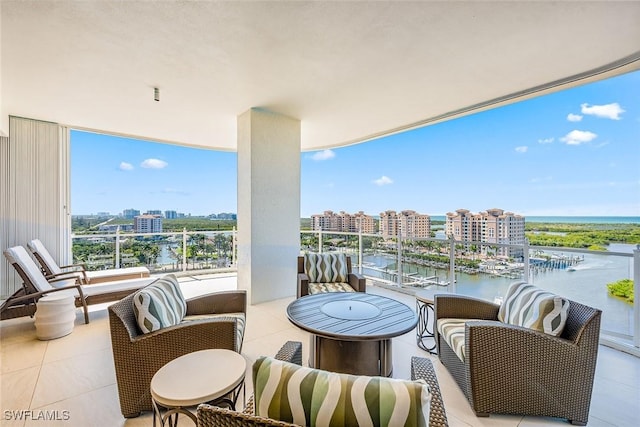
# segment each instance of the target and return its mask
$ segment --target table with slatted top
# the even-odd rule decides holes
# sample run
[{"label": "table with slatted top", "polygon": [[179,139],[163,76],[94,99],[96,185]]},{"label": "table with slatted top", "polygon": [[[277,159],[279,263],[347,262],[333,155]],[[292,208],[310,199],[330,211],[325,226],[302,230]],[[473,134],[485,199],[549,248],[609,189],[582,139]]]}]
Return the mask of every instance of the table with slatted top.
[{"label": "table with slatted top", "polygon": [[417,316],[414,310],[401,302],[382,296],[359,292],[353,293],[327,293],[304,296],[292,302],[287,308],[287,316],[294,325],[311,333],[310,366],[330,371],[360,375],[368,375],[391,376],[393,367],[392,360],[392,338],[413,330],[417,323]]}]

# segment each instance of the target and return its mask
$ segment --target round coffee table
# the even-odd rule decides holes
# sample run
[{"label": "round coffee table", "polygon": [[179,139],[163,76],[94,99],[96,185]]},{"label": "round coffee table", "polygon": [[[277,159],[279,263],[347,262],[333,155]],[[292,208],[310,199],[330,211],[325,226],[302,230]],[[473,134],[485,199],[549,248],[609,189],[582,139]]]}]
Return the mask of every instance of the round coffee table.
[{"label": "round coffee table", "polygon": [[[165,364],[153,377],[150,384],[153,407],[153,425],[156,426],[156,416],[163,427],[168,420],[169,425],[176,425],[179,414],[185,414],[197,424],[196,415],[185,408],[204,403],[220,406],[225,405],[235,410],[235,402],[244,383],[245,374],[247,365],[245,358],[240,354],[230,350],[220,349],[212,349],[198,351],[181,356]],[[161,413],[161,408],[166,409],[165,414]]]},{"label": "round coffee table", "polygon": [[302,329],[312,333],[309,366],[331,371],[359,375],[391,376],[393,367],[392,358],[391,338],[404,334],[415,328],[417,321],[416,315],[413,309],[398,301],[377,295],[360,292],[353,293],[326,293],[303,296],[290,304],[287,308],[287,316],[291,322]]}]

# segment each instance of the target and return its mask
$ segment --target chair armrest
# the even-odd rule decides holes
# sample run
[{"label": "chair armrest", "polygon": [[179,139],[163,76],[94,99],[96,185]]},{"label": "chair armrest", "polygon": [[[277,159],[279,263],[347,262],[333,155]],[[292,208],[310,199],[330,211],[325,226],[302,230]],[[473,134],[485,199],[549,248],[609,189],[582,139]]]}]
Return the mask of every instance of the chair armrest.
[{"label": "chair armrest", "polygon": [[242,290],[236,291],[225,291],[212,293],[195,297],[187,300],[187,315],[217,314],[224,313],[246,313],[246,291]]},{"label": "chair armrest", "polygon": [[446,318],[462,318],[492,320],[496,320],[500,305],[477,298],[462,295],[448,294],[436,294],[434,297],[434,309],[435,319]]},{"label": "chair armrest", "polygon": [[72,270],[63,273],[71,273],[73,272],[81,274],[83,278],[84,283],[89,283],[89,279],[86,270],[86,265],[84,264],[69,264],[71,265],[60,266],[58,267],[62,270],[68,269]]},{"label": "chair armrest", "polygon": [[54,282],[71,279],[78,280],[82,284],[86,284],[83,273],[79,271],[70,271],[68,272],[63,272],[55,274],[47,275],[45,276],[48,282]]},{"label": "chair armrest", "polygon": [[358,292],[366,292],[366,279],[361,275],[357,273],[349,273],[348,276],[348,280],[349,284],[352,288]]},{"label": "chair armrest", "polygon": [[302,343],[295,341],[287,341],[281,348],[275,356],[276,359],[279,360],[297,364],[301,366],[302,364]]},{"label": "chair armrest", "polygon": [[303,273],[298,273],[297,278],[297,297],[299,298],[302,296],[308,295],[309,292],[308,288],[309,282],[309,278],[307,274]]},{"label": "chair armrest", "polygon": [[431,362],[429,359],[413,356],[411,359],[411,381],[423,380],[428,384],[431,391],[431,399],[429,423],[429,427],[443,427],[448,425],[445,409],[436,375]]}]

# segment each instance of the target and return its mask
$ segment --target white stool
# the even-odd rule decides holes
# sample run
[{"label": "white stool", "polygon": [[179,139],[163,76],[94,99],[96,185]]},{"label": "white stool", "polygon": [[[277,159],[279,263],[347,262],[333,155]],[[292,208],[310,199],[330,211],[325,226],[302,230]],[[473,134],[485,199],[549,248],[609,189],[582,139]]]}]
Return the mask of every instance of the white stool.
[{"label": "white stool", "polygon": [[44,296],[39,299],[36,305],[35,322],[37,338],[41,340],[48,340],[58,338],[70,334],[73,330],[76,317],[75,297],[72,293],[68,293],[64,292],[55,292]]}]

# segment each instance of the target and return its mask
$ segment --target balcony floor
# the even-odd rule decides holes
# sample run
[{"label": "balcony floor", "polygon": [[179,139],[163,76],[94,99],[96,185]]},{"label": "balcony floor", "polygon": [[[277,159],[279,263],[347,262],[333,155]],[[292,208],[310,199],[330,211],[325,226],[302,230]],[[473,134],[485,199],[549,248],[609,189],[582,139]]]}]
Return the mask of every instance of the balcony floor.
[{"label": "balcony floor", "polygon": [[[134,419],[125,419],[120,414],[113,362],[106,305],[90,307],[91,324],[85,326],[79,309],[74,332],[66,337],[50,341],[37,341],[33,319],[27,318],[0,321],[1,353],[1,390],[2,426],[58,425],[63,426],[152,426],[151,412]],[[640,398],[640,359],[601,345],[598,361],[590,415],[589,426],[640,426],[640,414],[637,409]],[[416,347],[414,331],[393,340],[394,377],[410,378],[409,358],[414,355],[432,358],[437,373],[450,426],[521,426],[568,425],[565,420],[551,418],[493,415],[488,418],[476,418],[462,393],[446,370],[436,358]],[[308,334],[293,326],[286,318],[285,308],[292,301],[292,297],[248,307],[246,334],[242,351],[250,363],[261,355],[273,355],[286,340],[297,340],[303,343],[305,364],[308,357]],[[207,275],[180,278],[186,298],[202,293],[236,288],[236,275]],[[34,410],[69,411],[69,419],[65,421],[17,421],[7,419],[6,410]],[[368,292],[392,297],[414,307],[414,297],[370,285]],[[247,396],[251,391],[250,370],[247,375]]]}]

